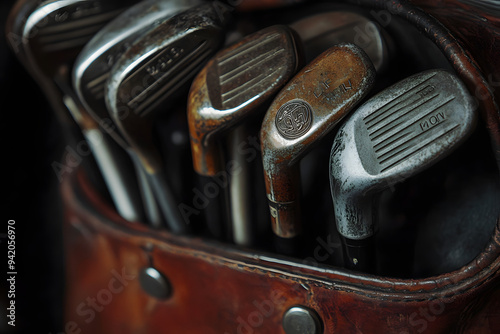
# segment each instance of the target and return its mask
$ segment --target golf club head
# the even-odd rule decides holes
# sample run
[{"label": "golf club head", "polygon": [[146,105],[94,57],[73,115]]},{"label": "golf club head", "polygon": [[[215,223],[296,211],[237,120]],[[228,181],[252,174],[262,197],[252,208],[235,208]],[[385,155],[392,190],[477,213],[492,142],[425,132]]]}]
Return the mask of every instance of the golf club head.
[{"label": "golf club head", "polygon": [[25,39],[23,37],[23,33],[27,18],[37,9],[41,1],[39,0],[19,0],[16,1],[7,18],[5,29],[6,39],[10,47],[24,66],[28,69],[28,65],[25,47],[24,45]]},{"label": "golf club head", "polygon": [[136,40],[175,14],[199,4],[199,0],[186,1],[182,0],[145,0],[127,9],[101,29],[84,47],[75,61],[73,69],[73,86],[82,103],[102,127],[109,130],[110,135],[124,148],[128,147],[122,135],[116,128],[111,120],[104,98],[106,84],[112,67],[116,61]]},{"label": "golf club head", "polygon": [[328,133],[332,130],[339,121],[366,96],[374,83],[375,71],[370,60],[362,49],[352,44],[340,44],[330,48],[301,70],[285,87],[273,101],[264,118],[260,135],[262,156],[267,194],[274,234],[284,238],[292,238],[301,233],[300,210],[300,174],[298,161]]},{"label": "golf club head", "polygon": [[77,0],[35,1],[18,1],[10,13],[6,29],[8,42],[18,58],[37,83],[47,98],[62,127],[66,139],[72,142],[78,142],[82,139],[77,126],[68,113],[67,109],[62,100],[61,86],[69,86],[71,65],[80,49],[92,36],[101,27],[129,5],[133,1],[109,1],[102,3],[98,1]]},{"label": "golf club head", "polygon": [[226,168],[221,165],[221,153],[217,144],[220,136],[230,128],[240,124],[261,105],[277,93],[302,65],[302,58],[298,52],[296,39],[293,32],[285,26],[273,26],[257,32],[246,37],[237,43],[217,53],[200,72],[192,84],[188,101],[188,117],[194,168],[199,175],[212,176]]},{"label": "golf club head", "polygon": [[71,66],[81,49],[103,26],[136,1],[131,0],[123,1],[114,0],[105,2],[93,0],[54,0],[41,2],[30,14],[26,19],[22,33],[22,37],[26,52],[30,58],[45,75],[52,77],[57,74],[62,66]]},{"label": "golf club head", "polygon": [[387,68],[390,58],[392,46],[392,40],[386,31],[375,22],[370,20],[364,16],[354,12],[340,11],[330,11],[306,17],[292,23],[290,27],[298,33],[304,44],[306,62],[309,62],[323,52],[329,47],[341,43],[351,43],[356,45],[364,50],[372,62],[377,72],[380,72]]},{"label": "golf club head", "polygon": [[179,89],[189,83],[200,69],[221,46],[224,40],[224,30],[225,18],[214,4],[204,4],[177,14],[160,24],[137,40],[130,49],[123,54],[113,67],[106,88],[106,102],[114,120],[128,141],[137,152],[148,172],[152,174],[161,170],[160,158],[157,151],[154,147],[152,135],[153,122],[158,115],[166,111],[157,107],[171,99]]},{"label": "golf club head", "polygon": [[[476,122],[476,104],[463,83],[454,75],[442,70],[430,70],[412,76],[395,84],[374,96],[361,106],[340,128],[333,143],[330,159],[330,170],[331,190],[334,206],[337,228],[341,235],[352,244],[369,238],[373,235],[376,212],[373,203],[377,193],[427,168],[449,154],[461,144],[473,130]],[[358,259],[350,258],[350,267],[363,266]]]},{"label": "golf club head", "polygon": [[159,107],[172,101],[182,93],[185,86],[186,93],[191,80],[205,63],[222,46],[225,36],[225,27],[228,10],[215,3],[204,4],[181,12],[162,22],[136,40],[132,45],[118,60],[112,68],[106,87],[106,104],[111,115],[125,139],[135,153],[147,177],[167,224],[173,233],[187,233],[188,223],[181,215],[163,168],[163,160],[155,141],[154,130],[155,121],[166,112],[172,112],[172,107],[165,110]]}]

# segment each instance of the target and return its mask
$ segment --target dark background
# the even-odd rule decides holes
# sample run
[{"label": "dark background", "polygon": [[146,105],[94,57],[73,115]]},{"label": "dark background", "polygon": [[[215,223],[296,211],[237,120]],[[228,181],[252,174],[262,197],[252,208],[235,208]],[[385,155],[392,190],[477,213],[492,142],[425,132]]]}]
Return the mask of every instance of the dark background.
[{"label": "dark background", "polygon": [[16,307],[16,328],[8,327],[5,314],[7,298],[6,281],[5,274],[7,270],[7,251],[4,236],[2,238],[0,300],[0,333],[60,333],[62,320],[63,272],[63,257],[61,241],[61,208],[59,192],[59,181],[51,166],[52,162],[61,160],[61,155],[66,145],[57,122],[47,102],[34,81],[17,59],[15,54],[8,46],[5,34],[6,19],[14,2],[13,0],[1,0],[0,5],[0,90],[2,98],[1,117],[0,121],[3,151],[2,208],[1,234],[7,233],[7,220],[15,220],[16,238],[16,254],[15,263],[17,272],[15,297]]}]

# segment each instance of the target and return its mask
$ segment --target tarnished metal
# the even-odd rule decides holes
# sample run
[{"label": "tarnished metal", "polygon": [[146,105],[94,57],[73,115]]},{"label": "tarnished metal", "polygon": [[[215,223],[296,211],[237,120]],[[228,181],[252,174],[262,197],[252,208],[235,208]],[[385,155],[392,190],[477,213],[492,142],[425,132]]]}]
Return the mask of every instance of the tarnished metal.
[{"label": "tarnished metal", "polygon": [[78,56],[73,67],[73,85],[82,103],[101,126],[129,155],[134,165],[142,196],[143,205],[145,209],[147,222],[152,225],[157,227],[161,226],[161,216],[157,207],[152,190],[140,165],[138,156],[128,143],[111,118],[105,102],[105,87],[112,67],[124,52],[139,38],[176,14],[200,4],[199,0],[183,1],[179,0],[169,1],[146,0],[132,6],[103,28],[87,43]]},{"label": "tarnished metal", "polygon": [[[260,110],[259,107],[270,100],[292,77],[302,64],[302,58],[298,52],[294,33],[285,26],[273,26],[250,35],[233,45],[219,52],[204,68],[193,82],[188,99],[188,119],[194,168],[197,173],[204,176],[213,176],[226,169],[225,165],[226,161],[242,161],[237,149],[238,143],[227,143],[228,154],[223,158],[223,134],[234,128],[228,137],[233,140],[243,140],[242,135],[245,131],[244,122],[249,116]],[[248,187],[237,187],[248,183],[248,174],[243,172],[231,176],[229,195],[230,215],[234,242],[238,244],[249,245],[251,241],[251,223],[248,211]],[[243,161],[242,169],[248,162]]]},{"label": "tarnished metal", "polygon": [[[11,45],[26,68],[35,79],[46,96],[70,140],[87,141],[119,214],[129,221],[139,221],[142,217],[142,211],[138,201],[137,187],[130,175],[127,157],[117,152],[113,142],[101,133],[99,127],[91,118],[73,95],[70,70],[78,53],[86,42],[102,27],[135,1],[120,1],[59,0],[55,1],[33,1],[19,2],[16,8],[11,14],[12,16],[7,27],[8,35],[12,33],[17,34],[19,44]],[[71,121],[71,114],[76,122]]]},{"label": "tarnished metal", "polygon": [[[62,100],[62,94],[58,86],[63,85],[71,90],[70,69],[78,53],[88,40],[104,25],[132,4],[138,2],[134,0],[127,0],[123,1],[113,0],[104,2],[93,0],[53,0],[49,1],[29,0],[27,1],[18,1],[9,16],[6,28],[7,39],[19,59],[38,84],[40,88],[46,96],[55,114],[70,138],[79,137],[75,135],[78,130],[71,118]],[[58,83],[53,82],[56,76]]]},{"label": "tarnished metal", "polygon": [[374,82],[375,72],[372,64],[363,50],[352,44],[340,44],[327,50],[298,73],[277,96],[267,112],[261,128],[261,144],[266,186],[274,232],[281,237],[290,238],[299,234],[301,229],[300,216],[300,189],[298,161],[323,137],[368,93]]},{"label": "tarnished metal", "polygon": [[323,332],[322,323],[317,313],[313,310],[303,306],[293,306],[284,314],[282,324],[284,330],[286,334],[319,334]]},{"label": "tarnished metal", "polygon": [[168,1],[146,0],[131,7],[99,31],[84,47],[75,61],[73,68],[73,86],[83,104],[96,120],[107,129],[111,136],[123,147],[127,149],[129,145],[115,126],[109,126],[111,121],[109,113],[105,103],[105,87],[112,67],[120,57],[132,45],[134,41],[153,29],[160,24],[174,15],[200,4],[199,0],[184,1],[180,0]]},{"label": "tarnished metal", "polygon": [[173,97],[179,88],[189,83],[191,79],[219,48],[224,40],[224,24],[221,20],[220,12],[211,4],[206,4],[178,14],[159,25],[138,40],[122,55],[113,68],[108,81],[106,97],[108,106],[114,119],[124,134],[127,140],[138,153],[149,174],[161,171],[161,159],[154,145],[152,129],[154,122],[158,115],[165,112],[160,106]]},{"label": "tarnished metal", "polygon": [[330,165],[331,185],[337,228],[341,235],[350,240],[363,240],[373,235],[374,216],[373,201],[375,195],[383,189],[421,171],[446,156],[460,145],[472,131],[476,122],[476,104],[461,81],[454,75],[442,70],[432,70],[415,75],[403,80],[381,92],[362,105],[339,130],[332,147]]},{"label": "tarnished metal", "polygon": [[22,36],[28,53],[39,65],[42,71],[55,75],[58,71],[59,67],[74,61],[82,47],[107,23],[136,1],[108,1],[104,2],[93,0],[59,0],[57,1],[47,1],[40,4],[29,16],[25,23]]},{"label": "tarnished metal", "polygon": [[278,92],[294,74],[302,63],[298,56],[296,43],[292,32],[286,26],[274,26],[262,30],[245,38],[236,44],[218,53],[204,68],[195,79],[191,88],[188,101],[188,117],[194,168],[197,173],[208,176],[213,176],[222,169],[220,157],[221,153],[217,145],[221,135],[230,128],[240,123],[260,106]]},{"label": "tarnished metal", "polygon": [[106,87],[106,102],[111,115],[138,158],[146,174],[167,224],[174,233],[186,233],[188,229],[187,222],[183,221],[174,196],[164,175],[163,162],[154,137],[154,122],[164,113],[170,111],[162,108],[186,87],[194,76],[223,43],[225,35],[224,25],[227,17],[215,4],[204,4],[175,15],[145,33],[123,54],[112,68]]}]

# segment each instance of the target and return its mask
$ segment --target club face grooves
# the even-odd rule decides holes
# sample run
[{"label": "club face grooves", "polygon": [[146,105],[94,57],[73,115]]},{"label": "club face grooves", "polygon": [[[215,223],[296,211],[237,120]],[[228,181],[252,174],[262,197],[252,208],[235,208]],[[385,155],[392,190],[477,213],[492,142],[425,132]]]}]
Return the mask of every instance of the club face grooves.
[{"label": "club face grooves", "polygon": [[80,97],[98,119],[103,119],[109,117],[105,102],[105,87],[110,71],[119,58],[130,48],[135,40],[174,15],[199,3],[197,0],[186,1],[176,0],[166,1],[146,0],[136,4],[125,11],[102,29],[84,47],[75,63],[73,77],[75,87]]},{"label": "club face grooves", "polygon": [[215,175],[221,167],[214,156],[219,156],[217,140],[224,132],[242,122],[258,109],[260,105],[266,102],[282,88],[302,64],[302,58],[298,52],[294,34],[287,26],[276,25],[261,30],[248,36],[219,52],[213,57],[195,79],[191,88],[188,109],[188,114],[194,170],[201,175]]},{"label": "club face grooves", "polygon": [[209,58],[219,49],[225,38],[224,23],[211,4],[205,4],[182,11],[163,22],[134,42],[112,68],[106,89],[106,103],[114,120],[134,150],[141,153],[143,163],[148,166],[149,171],[158,170],[161,166],[161,160],[156,152],[151,134],[151,128],[156,117],[170,110],[167,104],[189,88],[188,84]]},{"label": "club face grooves", "polygon": [[440,152],[445,152],[462,140],[470,130],[474,123],[474,113],[469,112],[472,103],[463,86],[452,76],[444,71],[429,71],[406,79],[389,88],[382,94],[375,96],[364,106],[359,110],[360,114],[356,127],[356,145],[360,153],[360,159],[365,170],[371,175],[377,175],[385,173],[398,174],[421,166],[433,161]]},{"label": "club face grooves", "polygon": [[[23,38],[29,42],[29,48],[35,59],[46,64],[54,64],[54,66],[63,62],[74,60],[78,52],[104,25],[115,17],[134,1],[126,1],[122,2],[114,1],[103,3],[99,1],[64,0],[42,4],[36,9],[31,14],[27,19],[23,32]],[[53,66],[43,66],[53,71]]]},{"label": "club face grooves", "polygon": [[134,114],[140,117],[146,114],[162,99],[166,99],[174,93],[176,88],[184,83],[195,74],[201,65],[203,65],[214,52],[215,47],[209,38],[205,38],[201,35],[196,36],[190,35],[191,36],[177,40],[136,65],[137,70],[126,77],[120,86],[119,90],[126,98],[122,99],[119,103],[122,107],[132,110]]},{"label": "club face grooves", "polygon": [[296,70],[299,65],[294,38],[291,31],[283,26],[274,26],[262,30],[244,39],[235,45],[217,54],[207,72],[207,85],[209,97],[212,107],[217,110],[227,110],[240,107],[249,101],[258,99],[259,101],[266,100],[266,96],[278,86],[282,85],[285,78],[289,78]]}]

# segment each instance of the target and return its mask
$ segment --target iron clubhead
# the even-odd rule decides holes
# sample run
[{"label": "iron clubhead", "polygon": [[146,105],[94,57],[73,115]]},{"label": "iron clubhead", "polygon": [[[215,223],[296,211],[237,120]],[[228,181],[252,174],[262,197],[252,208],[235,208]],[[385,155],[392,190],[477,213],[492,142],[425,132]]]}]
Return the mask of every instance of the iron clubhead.
[{"label": "iron clubhead", "polygon": [[[253,225],[249,207],[249,178],[248,163],[238,152],[237,146],[246,132],[244,124],[248,117],[261,111],[261,106],[270,100],[286,83],[303,64],[294,32],[285,26],[272,26],[252,34],[219,52],[212,58],[193,81],[188,100],[188,119],[194,168],[199,175],[209,178],[227,170],[226,164],[237,162],[240,166],[241,172],[231,176],[228,194],[228,206],[217,211],[230,212],[219,219],[215,210],[206,211],[206,222],[211,231],[220,231],[219,226],[224,219],[231,222],[232,238],[236,244],[251,245]],[[224,145],[226,154],[222,154]]]},{"label": "iron clubhead", "polygon": [[93,0],[54,0],[41,2],[26,19],[22,33],[23,44],[30,58],[45,75],[52,76],[59,74],[60,67],[64,65],[71,66],[83,46],[107,23],[137,1],[120,1],[114,0],[105,2]]},{"label": "iron clubhead", "polygon": [[186,221],[182,219],[177,203],[164,174],[162,158],[154,140],[154,124],[157,118],[167,111],[159,107],[180,94],[179,89],[187,86],[200,69],[221,46],[225,38],[225,27],[227,15],[215,2],[198,6],[181,12],[164,21],[137,39],[129,49],[120,57],[111,70],[106,87],[106,104],[114,121],[139,160],[148,178],[166,222],[173,233],[184,233],[188,230]]},{"label": "iron clubhead", "polygon": [[199,175],[212,176],[225,168],[221,164],[219,149],[217,143],[223,133],[227,132],[229,128],[239,125],[260,106],[271,99],[291,78],[302,65],[302,58],[298,51],[297,42],[293,32],[285,26],[272,26],[250,35],[233,45],[217,53],[200,72],[192,84],[188,101],[188,117],[194,168]]},{"label": "iron clubhead", "polygon": [[[463,142],[473,130],[476,122],[476,104],[463,83],[455,75],[442,70],[430,70],[412,76],[399,82],[377,94],[361,106],[340,128],[333,143],[330,160],[330,170],[331,190],[334,206],[337,229],[345,239],[353,244],[373,236],[376,211],[373,204],[378,192],[427,168],[449,154]],[[359,259],[350,257],[349,267],[363,266]]]},{"label": "iron clubhead", "polygon": [[219,9],[212,4],[204,4],[177,14],[162,23],[137,40],[120,58],[113,67],[106,88],[106,102],[114,120],[133,148],[137,150],[139,156],[149,172],[159,171],[159,158],[152,141],[152,130],[154,119],[165,111],[157,107],[173,97],[180,87],[186,86],[197,73],[222,45],[224,38],[224,22]]},{"label": "iron clubhead", "polygon": [[197,0],[186,1],[176,0],[147,0],[138,3],[122,13],[112,21],[102,28],[83,48],[75,62],[73,69],[73,87],[83,104],[101,126],[106,129],[122,147],[127,148],[128,146],[120,132],[115,127],[110,117],[105,101],[105,86],[112,67],[122,54],[128,50],[135,40],[143,36],[166,20],[179,13],[201,3]]},{"label": "iron clubhead", "polygon": [[327,50],[301,70],[285,87],[273,101],[264,118],[260,134],[262,156],[267,194],[273,228],[276,235],[285,238],[292,238],[301,233],[300,210],[299,199],[300,195],[299,166],[298,161],[365,97],[373,85],[375,75],[375,71],[371,62],[363,50],[352,44],[340,44]]}]

